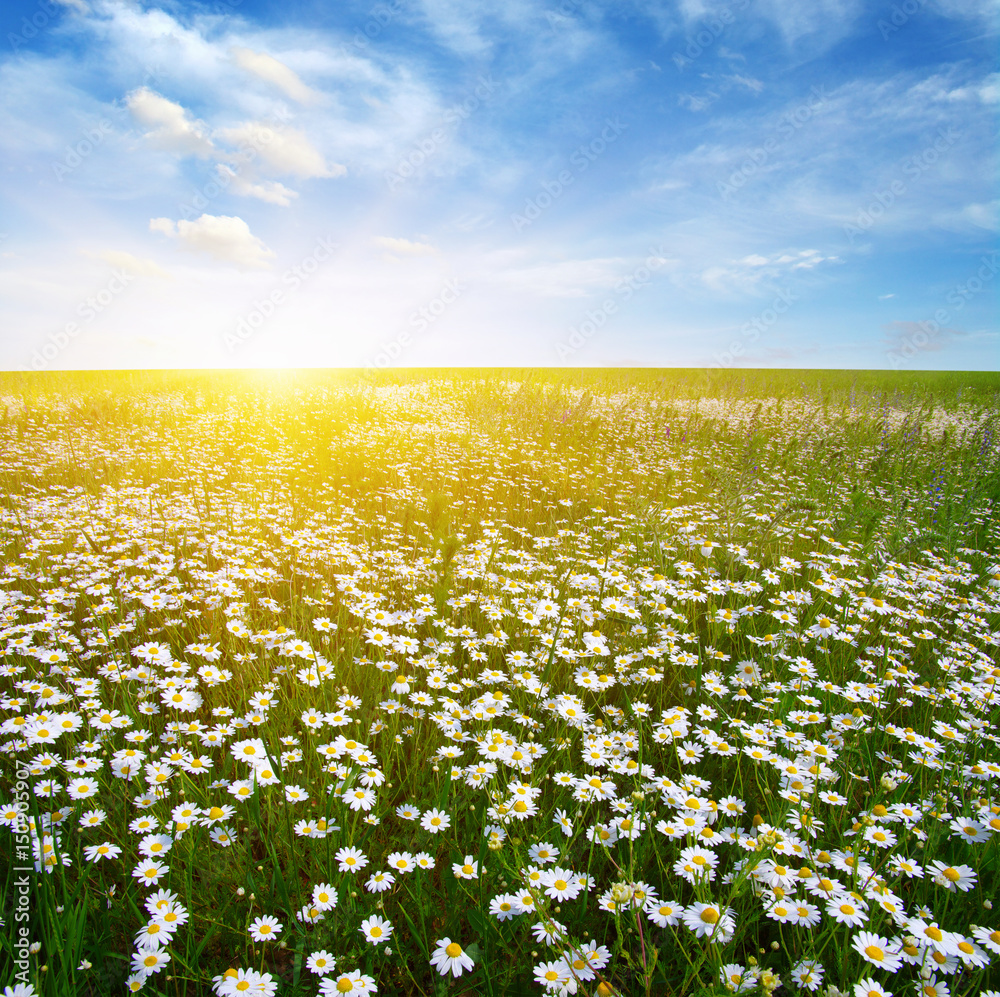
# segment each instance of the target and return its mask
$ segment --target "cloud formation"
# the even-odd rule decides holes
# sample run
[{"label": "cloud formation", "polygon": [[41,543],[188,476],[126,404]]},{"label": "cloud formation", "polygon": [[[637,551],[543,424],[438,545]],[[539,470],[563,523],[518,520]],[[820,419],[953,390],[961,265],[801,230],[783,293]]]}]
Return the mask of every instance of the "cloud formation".
[{"label": "cloud formation", "polygon": [[134,118],[148,129],[144,138],[154,147],[184,155],[191,155],[207,159],[218,154],[209,136],[208,129],[204,123],[193,118],[185,108],[144,86],[127,94],[126,105]]},{"label": "cloud formation", "polygon": [[270,266],[269,260],[277,255],[259,239],[252,234],[247,223],[241,217],[203,214],[194,221],[180,220],[176,222],[164,217],[151,219],[149,225],[150,231],[157,232],[178,240],[182,247],[190,251],[207,254],[220,261],[234,264],[245,269],[262,269]]},{"label": "cloud formation", "polygon": [[288,97],[301,104],[307,105],[317,103],[321,98],[320,94],[306,85],[293,70],[279,60],[268,54],[241,47],[233,47],[230,52],[237,65],[252,75],[275,86]]}]

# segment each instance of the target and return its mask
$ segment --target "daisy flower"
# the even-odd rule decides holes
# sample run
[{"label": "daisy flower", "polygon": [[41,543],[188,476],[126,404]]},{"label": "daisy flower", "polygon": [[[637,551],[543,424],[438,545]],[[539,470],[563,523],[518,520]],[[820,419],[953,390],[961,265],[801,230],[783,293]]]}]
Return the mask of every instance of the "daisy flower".
[{"label": "daisy flower", "polygon": [[152,919],[141,929],[136,933],[135,940],[136,947],[161,947],[168,944],[176,928],[172,926],[168,927],[156,919]]},{"label": "daisy flower", "polygon": [[648,919],[661,928],[676,925],[683,915],[683,906],[671,900],[659,899],[660,900],[651,899],[646,901],[643,908],[647,915]]},{"label": "daisy flower", "polygon": [[556,867],[541,874],[541,883],[547,896],[559,902],[569,899],[574,899],[581,891],[581,886],[576,880],[571,870]]},{"label": "daisy flower", "polygon": [[372,916],[362,921],[359,931],[364,935],[367,942],[377,945],[388,941],[393,929],[392,923],[378,916]]},{"label": "daisy flower", "polygon": [[826,905],[826,913],[839,923],[846,924],[852,927],[859,927],[867,923],[868,919],[866,912],[849,897],[842,896],[831,900]]},{"label": "daisy flower", "polygon": [[430,960],[430,964],[438,970],[441,975],[446,975],[450,972],[456,978],[466,971],[470,971],[475,967],[472,959],[463,949],[459,943],[453,941],[448,937],[436,941],[436,948]]},{"label": "daisy flower", "polygon": [[721,908],[718,904],[695,903],[684,910],[683,919],[686,926],[695,933],[696,937],[707,937],[712,941],[723,943],[729,940],[735,932],[735,921],[729,908]]},{"label": "daisy flower", "polygon": [[876,966],[893,973],[902,966],[902,960],[897,952],[891,951],[891,945],[888,939],[868,931],[860,931],[854,934],[851,943],[855,950],[861,955],[863,959]]},{"label": "daisy flower", "polygon": [[132,876],[140,881],[144,886],[154,885],[169,871],[168,867],[154,860],[150,860],[139,864],[133,869]]},{"label": "daisy flower", "polygon": [[389,854],[386,860],[387,866],[395,873],[407,873],[412,872],[415,866],[413,856],[407,852],[395,852]]},{"label": "daisy flower", "polygon": [[506,894],[502,894],[492,898],[489,908],[489,913],[501,921],[509,920],[520,913],[518,901],[514,895]]},{"label": "daisy flower", "polygon": [[383,892],[391,888],[395,884],[395,879],[391,872],[377,871],[370,876],[365,885],[368,892]]},{"label": "daisy flower", "polygon": [[958,891],[967,892],[973,888],[978,878],[974,870],[966,865],[948,866],[939,861],[932,861],[927,867],[932,873],[935,882],[952,892]]},{"label": "daisy flower", "polygon": [[437,809],[431,809],[426,812],[421,819],[420,823],[423,828],[431,833],[439,833],[448,828],[451,824],[451,818],[447,812]]},{"label": "daisy flower", "polygon": [[855,984],[853,989],[854,997],[892,997],[892,992],[885,989],[870,977],[862,980]]},{"label": "daisy flower", "polygon": [[754,989],[758,983],[755,973],[738,964],[727,964],[720,968],[719,979],[728,992],[739,994]]},{"label": "daisy flower", "polygon": [[972,926],[972,933],[974,938],[992,952],[1000,954],[1000,930],[992,929],[988,927]]},{"label": "daisy flower", "polygon": [[282,924],[275,918],[271,916],[259,916],[250,924],[247,930],[255,942],[260,942],[273,940],[280,932],[282,928]]},{"label": "daisy flower", "polygon": [[339,864],[339,871],[344,872],[357,873],[367,865],[369,861],[362,851],[352,847],[343,847],[334,854]]},{"label": "daisy flower", "polygon": [[307,960],[307,968],[316,975],[323,976],[334,971],[335,967],[335,959],[330,953],[325,950],[320,950],[310,954]]},{"label": "daisy flower", "polygon": [[568,992],[568,987],[573,981],[566,964],[562,959],[552,962],[543,962],[534,967],[535,981],[545,987],[546,991],[563,991]]},{"label": "daisy flower", "polygon": [[798,988],[813,991],[818,990],[821,985],[825,971],[822,966],[815,962],[808,960],[802,960],[793,967],[789,974],[793,982]]},{"label": "daisy flower", "polygon": [[453,873],[457,878],[474,879],[478,879],[478,862],[473,860],[473,855],[465,855],[463,863],[454,863],[452,866]]},{"label": "daisy flower", "polygon": [[315,885],[312,890],[311,895],[313,903],[319,910],[324,911],[330,910],[336,907],[338,900],[337,892],[333,886],[324,882]]},{"label": "daisy flower", "polygon": [[88,846],[84,847],[84,853],[85,859],[89,862],[95,862],[102,858],[109,860],[117,858],[122,852],[121,847],[106,841],[100,844]]},{"label": "daisy flower", "polygon": [[158,944],[154,944],[140,947],[132,956],[132,970],[143,975],[144,979],[148,975],[159,973],[170,960],[170,956]]}]

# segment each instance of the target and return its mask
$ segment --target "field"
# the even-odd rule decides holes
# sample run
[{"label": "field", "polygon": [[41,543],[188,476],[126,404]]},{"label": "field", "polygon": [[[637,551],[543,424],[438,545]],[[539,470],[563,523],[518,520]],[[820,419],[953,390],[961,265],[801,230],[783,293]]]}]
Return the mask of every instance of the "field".
[{"label": "field", "polygon": [[1000,375],[946,373],[460,370],[391,372],[1,374],[0,783],[0,984],[6,995],[208,994],[703,995],[793,993],[962,997],[998,992],[1000,966],[1000,741]]}]

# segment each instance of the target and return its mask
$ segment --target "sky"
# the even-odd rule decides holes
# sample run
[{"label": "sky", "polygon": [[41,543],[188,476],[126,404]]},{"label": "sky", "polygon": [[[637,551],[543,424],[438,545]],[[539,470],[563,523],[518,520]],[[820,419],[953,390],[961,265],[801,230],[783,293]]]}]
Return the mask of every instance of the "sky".
[{"label": "sky", "polygon": [[996,301],[998,274],[997,112],[1000,107],[997,0],[494,0],[131,2],[119,0],[5,0],[0,16],[0,367],[7,369],[460,366],[660,366],[996,370],[1000,356]]}]

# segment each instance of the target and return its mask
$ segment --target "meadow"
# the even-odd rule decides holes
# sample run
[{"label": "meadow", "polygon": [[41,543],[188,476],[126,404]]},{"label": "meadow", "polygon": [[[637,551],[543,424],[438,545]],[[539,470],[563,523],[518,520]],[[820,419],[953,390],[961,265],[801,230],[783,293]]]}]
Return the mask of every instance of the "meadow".
[{"label": "meadow", "polygon": [[5,996],[143,994],[694,995],[798,993],[858,997],[998,997],[1000,954],[1000,708],[1000,374],[853,371],[433,371],[0,374],[0,638],[0,884],[0,985]]}]

